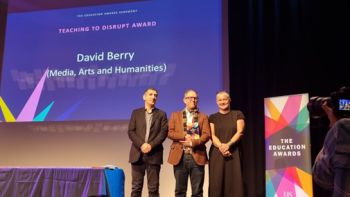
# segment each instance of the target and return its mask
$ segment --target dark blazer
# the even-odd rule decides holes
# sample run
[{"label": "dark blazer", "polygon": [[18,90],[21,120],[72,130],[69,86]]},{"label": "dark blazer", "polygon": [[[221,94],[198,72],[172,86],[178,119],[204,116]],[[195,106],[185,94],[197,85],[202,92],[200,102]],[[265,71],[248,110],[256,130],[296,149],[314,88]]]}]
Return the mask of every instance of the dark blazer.
[{"label": "dark blazer", "polygon": [[[182,111],[178,111],[171,114],[169,122],[169,129],[168,136],[173,142],[170,148],[169,158],[168,159],[168,163],[175,165],[179,164],[183,154],[183,145],[178,141],[184,140],[186,133],[183,127],[183,115]],[[192,140],[192,155],[195,161],[199,165],[205,165],[208,160],[207,156],[205,143],[209,140],[210,136],[210,128],[208,118],[208,116],[203,113],[199,113],[198,118],[199,125],[201,133],[200,139]]]},{"label": "dark blazer", "polygon": [[[146,162],[150,164],[163,164],[163,149],[162,142],[166,139],[168,131],[167,121],[167,117],[165,112],[156,108],[155,107],[153,113],[150,131],[148,142],[151,145],[152,149],[148,154],[147,152],[147,158]],[[129,162],[132,163],[138,162],[142,154],[140,147],[141,147],[144,142],[145,144],[146,127],[145,112],[145,108],[138,108],[140,109],[135,109],[132,113],[129,124],[128,131],[128,135],[132,143],[129,156]]]}]

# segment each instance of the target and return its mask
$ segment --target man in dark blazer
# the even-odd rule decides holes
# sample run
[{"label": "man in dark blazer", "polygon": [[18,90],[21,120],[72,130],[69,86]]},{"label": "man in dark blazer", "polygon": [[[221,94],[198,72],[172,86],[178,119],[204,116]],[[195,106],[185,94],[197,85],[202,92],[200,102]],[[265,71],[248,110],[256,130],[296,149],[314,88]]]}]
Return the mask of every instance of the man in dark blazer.
[{"label": "man in dark blazer", "polygon": [[168,130],[167,123],[167,117],[165,112],[159,109],[155,108],[155,106],[158,96],[157,90],[153,88],[148,88],[144,93],[143,98],[145,105],[144,107],[134,110],[131,116],[128,129],[128,134],[132,143],[129,156],[129,162],[131,163],[132,171],[132,188],[131,197],[137,197],[141,196],[145,172],[147,172],[148,192],[150,197],[159,196],[159,177],[161,165],[163,162],[163,149],[162,142],[166,139]]},{"label": "man in dark blazer", "polygon": [[195,90],[187,90],[184,95],[185,108],[181,111],[173,112],[169,121],[169,131],[168,136],[173,142],[171,146],[168,161],[170,164],[174,165],[174,173],[176,181],[175,196],[178,197],[186,197],[188,180],[188,176],[190,177],[192,190],[192,197],[203,196],[204,171],[204,167],[208,160],[207,156],[205,143],[210,139],[210,128],[208,118],[204,113],[198,111],[198,96]]}]

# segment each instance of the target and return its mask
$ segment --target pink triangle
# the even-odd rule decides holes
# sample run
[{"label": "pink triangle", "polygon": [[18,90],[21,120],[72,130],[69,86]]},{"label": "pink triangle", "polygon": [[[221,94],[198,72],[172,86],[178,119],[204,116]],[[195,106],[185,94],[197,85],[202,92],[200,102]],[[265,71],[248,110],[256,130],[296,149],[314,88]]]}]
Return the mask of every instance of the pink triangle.
[{"label": "pink triangle", "polygon": [[24,106],[17,119],[17,121],[32,121],[34,118],[38,103],[42,92],[44,83],[48,72],[48,69],[46,69],[46,70],[36,87]]},{"label": "pink triangle", "polygon": [[287,168],[284,175],[286,176],[284,177],[288,179],[292,182],[293,182],[300,187],[301,185],[301,183],[299,177],[297,173],[297,171],[296,167],[290,167],[288,168]]},{"label": "pink triangle", "polygon": [[282,113],[282,115],[286,121],[286,122],[291,123],[299,113],[302,97],[302,95],[291,95],[293,96],[289,96],[287,102],[284,107]]},{"label": "pink triangle", "polygon": [[277,189],[277,196],[287,196],[296,197],[296,193],[294,185],[294,183],[290,181],[285,177],[284,176],[281,180],[281,181]]}]

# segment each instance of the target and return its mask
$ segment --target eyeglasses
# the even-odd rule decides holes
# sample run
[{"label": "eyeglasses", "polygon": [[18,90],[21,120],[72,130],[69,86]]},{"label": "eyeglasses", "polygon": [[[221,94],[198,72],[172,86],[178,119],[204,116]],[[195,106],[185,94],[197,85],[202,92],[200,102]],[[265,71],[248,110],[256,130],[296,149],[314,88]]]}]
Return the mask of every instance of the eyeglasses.
[{"label": "eyeglasses", "polygon": [[195,100],[195,101],[199,99],[198,97],[185,97],[185,99],[191,100]]}]

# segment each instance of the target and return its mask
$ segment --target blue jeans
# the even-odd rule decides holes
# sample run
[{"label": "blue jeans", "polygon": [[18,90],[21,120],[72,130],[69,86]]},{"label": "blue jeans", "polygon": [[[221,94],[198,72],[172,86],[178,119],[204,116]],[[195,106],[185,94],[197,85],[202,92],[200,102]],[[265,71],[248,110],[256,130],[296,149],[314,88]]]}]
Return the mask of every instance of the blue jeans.
[{"label": "blue jeans", "polygon": [[188,182],[188,176],[190,176],[192,193],[192,197],[202,197],[203,195],[204,172],[204,166],[197,165],[193,158],[191,154],[185,154],[184,152],[182,159],[182,160],[178,165],[174,166],[174,173],[176,181],[176,185],[175,194],[176,197],[186,197],[187,188]]}]

